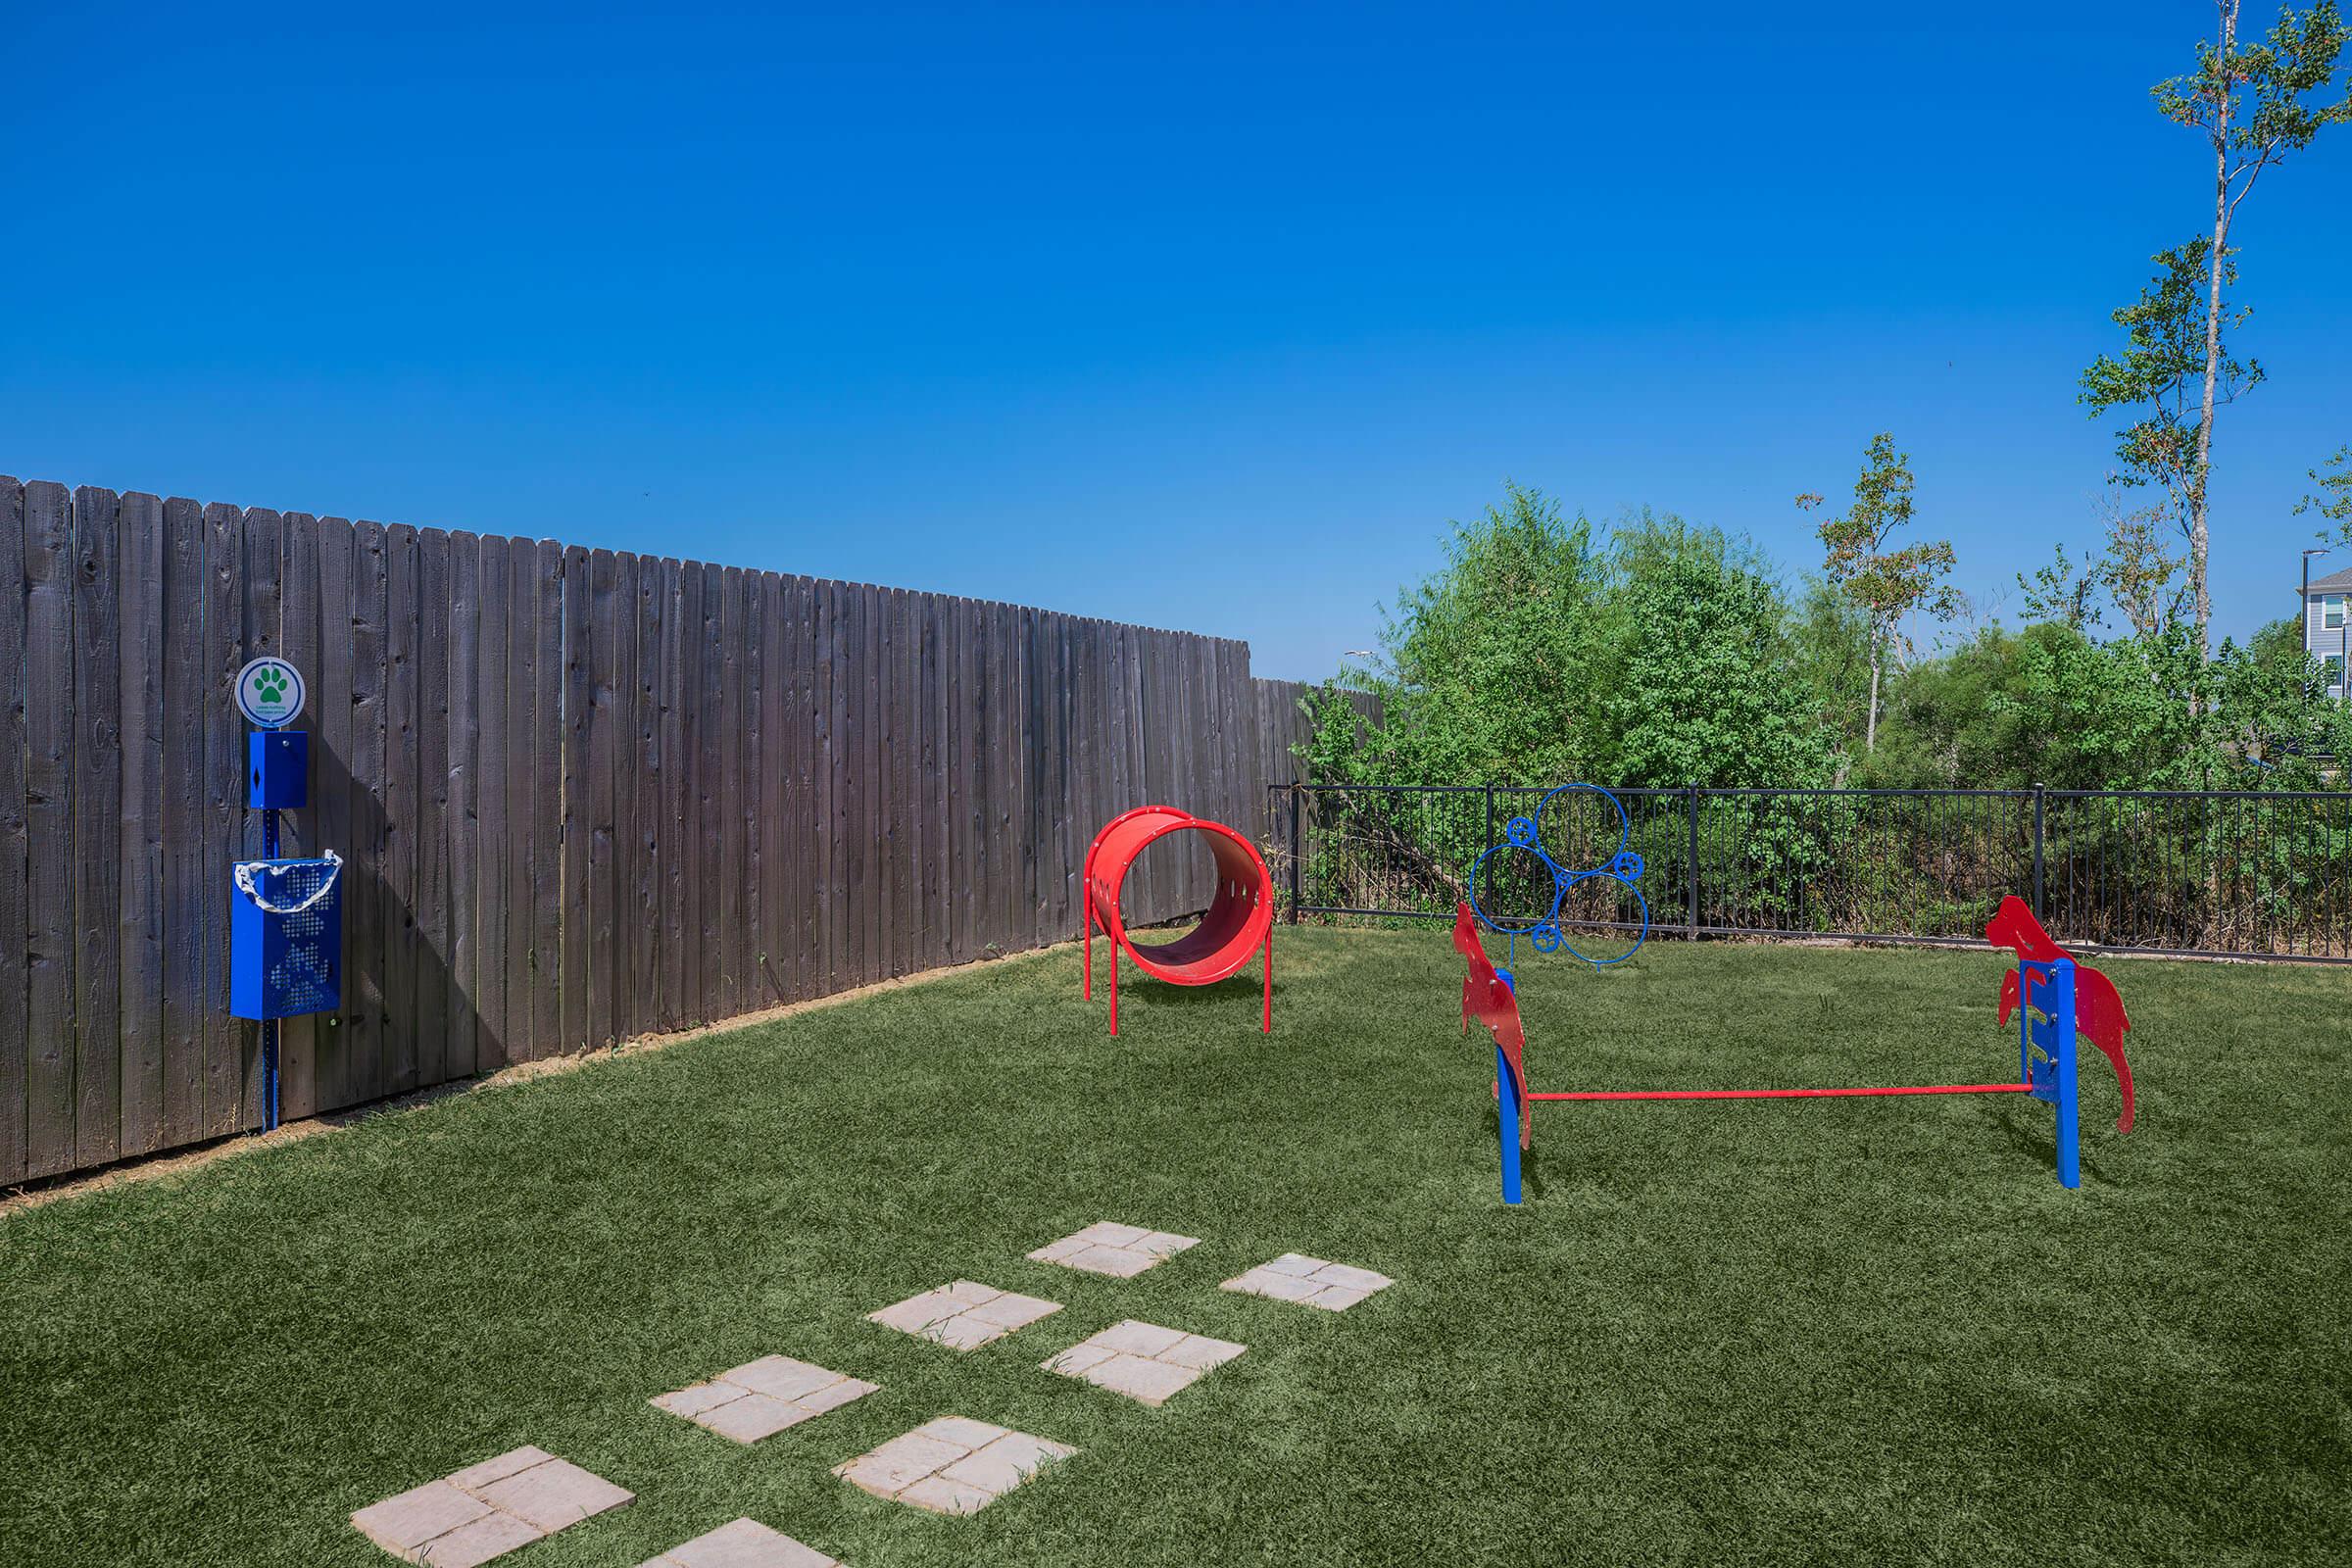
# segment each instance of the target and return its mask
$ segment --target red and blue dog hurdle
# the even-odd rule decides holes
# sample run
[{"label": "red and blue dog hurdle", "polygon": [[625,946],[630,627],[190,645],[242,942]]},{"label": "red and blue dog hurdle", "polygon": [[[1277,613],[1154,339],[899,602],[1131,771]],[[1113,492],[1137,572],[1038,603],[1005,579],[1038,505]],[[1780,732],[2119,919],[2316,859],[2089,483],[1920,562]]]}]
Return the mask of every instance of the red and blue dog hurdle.
[{"label": "red and blue dog hurdle", "polygon": [[2005,899],[1986,930],[1987,942],[2016,951],[2019,962],[2004,977],[1998,1017],[2005,1024],[2014,1009],[2019,1015],[2020,1073],[2017,1082],[1830,1088],[1535,1092],[1525,1075],[1525,1038],[1512,979],[1494,968],[1485,953],[1470,905],[1459,904],[1453,941],[1470,966],[1463,986],[1462,1028],[1474,1018],[1487,1026],[1495,1041],[1502,1200],[1511,1205],[1523,1201],[1522,1155],[1532,1145],[1532,1110],[1539,1102],[1838,1098],[2015,1093],[2050,1103],[2056,1112],[2056,1170],[2062,1186],[2076,1190],[2081,1185],[2077,1058],[2078,1040],[2087,1037],[2112,1061],[2123,1094],[2118,1132],[2130,1132],[2133,1118],[2133,1085],[2122,1041],[2131,1024],[2111,981],[2051,940],[2024,903],[2013,896]]}]

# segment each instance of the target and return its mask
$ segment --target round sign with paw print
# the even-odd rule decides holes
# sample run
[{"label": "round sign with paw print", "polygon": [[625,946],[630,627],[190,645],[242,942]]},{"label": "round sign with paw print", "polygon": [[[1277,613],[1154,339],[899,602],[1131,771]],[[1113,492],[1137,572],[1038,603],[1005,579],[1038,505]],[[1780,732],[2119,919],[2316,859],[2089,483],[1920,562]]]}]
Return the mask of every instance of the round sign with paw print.
[{"label": "round sign with paw print", "polygon": [[250,662],[240,670],[235,683],[237,705],[251,723],[260,728],[274,729],[287,725],[298,715],[305,702],[305,687],[301,676],[292,664],[273,657],[261,657]]}]

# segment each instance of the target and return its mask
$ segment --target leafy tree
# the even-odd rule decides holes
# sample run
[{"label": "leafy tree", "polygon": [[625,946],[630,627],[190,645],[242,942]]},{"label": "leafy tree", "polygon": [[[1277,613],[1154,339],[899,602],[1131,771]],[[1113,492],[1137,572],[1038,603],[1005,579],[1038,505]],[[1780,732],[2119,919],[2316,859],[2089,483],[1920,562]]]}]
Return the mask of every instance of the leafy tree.
[{"label": "leafy tree", "polygon": [[1696,554],[1658,557],[1616,585],[1613,620],[1621,635],[1606,655],[1609,663],[1594,720],[1593,771],[1600,779],[1637,786],[1800,787],[1827,784],[1837,769],[1838,744],[1789,654],[1788,607],[1771,581],[1733,563]]},{"label": "leafy tree", "polygon": [[1434,575],[1401,592],[1380,634],[1385,667],[1365,672],[1384,703],[1384,726],[1371,743],[1393,782],[1512,781],[1569,777],[1586,742],[1585,669],[1605,564],[1595,551],[1589,522],[1563,516],[1558,504],[1534,489],[1507,483],[1504,501],[1468,523],[1449,522],[1444,564]]},{"label": "leafy tree", "polygon": [[2166,549],[2162,536],[2163,509],[2152,507],[2130,508],[2124,505],[2117,480],[2113,475],[2100,507],[2106,521],[2106,548],[2093,573],[2137,637],[2158,637],[2180,618],[2184,609],[2184,590],[2177,584],[2182,561]]},{"label": "leafy tree", "polygon": [[2196,721],[2180,700],[2179,680],[2198,667],[2193,658],[2174,658],[2188,647],[2180,634],[2155,643],[2132,639],[2101,644],[2061,622],[2042,622],[2013,632],[1997,626],[1984,629],[1944,656],[1910,672],[1889,709],[1884,754],[1871,770],[1872,782],[1896,787],[2024,788],[2038,782],[2056,788],[2195,787],[2178,765],[2198,756]]},{"label": "leafy tree", "polygon": [[2244,781],[2252,786],[2310,790],[2329,787],[2334,760],[2352,758],[2352,707],[2325,700],[2325,673],[2320,661],[2305,651],[2300,619],[2288,615],[2262,626],[2241,651],[2226,643],[2224,656],[2217,659],[2214,687],[2219,716],[2213,741],[2232,765],[2255,767],[2259,774]]},{"label": "leafy tree", "polygon": [[[1888,542],[1913,522],[1915,482],[1907,455],[1896,452],[1888,431],[1872,437],[1848,511],[1822,523],[1818,531],[1827,549],[1826,575],[1864,611],[1869,628],[1870,690],[1865,722],[1865,753],[1875,751],[1883,670],[1888,658],[1908,651],[1900,629],[1903,616],[1923,608],[1938,619],[1949,620],[1961,606],[1956,591],[1937,582],[1953,569],[1955,556],[1949,541],[1926,541],[1891,549]],[[1819,493],[1798,496],[1799,509],[1810,512],[1824,503]]]},{"label": "leafy tree", "polygon": [[2302,653],[2292,618],[2267,625],[2244,648],[2226,640],[2210,662],[2200,660],[2185,621],[2159,635],[2096,642],[2058,622],[1987,630],[1913,671],[1896,690],[1870,781],[1900,787],[2158,789],[2329,787],[2324,761],[2352,740],[2352,715],[2339,705],[2313,702],[2322,677],[2318,663]]},{"label": "leafy tree", "polygon": [[1476,520],[1450,524],[1442,567],[1400,594],[1381,632],[1382,657],[1372,669],[1343,672],[1343,681],[1367,686],[1381,697],[1381,726],[1359,733],[1357,710],[1334,691],[1316,700],[1314,735],[1300,752],[1312,778],[1354,781],[1548,785],[1579,778],[1633,784],[1826,782],[1835,769],[1837,740],[1790,643],[1788,608],[1754,548],[1715,530],[1642,512],[1625,517],[1598,543],[1585,518],[1570,519],[1543,493],[1516,485]]},{"label": "leafy tree", "polygon": [[[1789,636],[1791,661],[1810,695],[1814,710],[1838,741],[1840,756],[1860,749],[1867,725],[1870,697],[1870,620],[1850,597],[1821,577],[1810,578],[1792,619]],[[1834,783],[1843,783],[1846,775],[1842,763]]]},{"label": "leafy tree", "polygon": [[[2161,550],[2160,516],[2116,511],[2107,555],[2084,571],[2061,556],[2044,569],[2052,588],[2032,625],[1977,629],[1940,656],[1881,672],[1874,735],[1871,653],[1885,626],[1844,582],[1816,578],[1793,607],[1750,543],[1646,511],[1599,531],[1533,489],[1514,487],[1476,519],[1450,527],[1441,567],[1397,597],[1375,668],[1343,677],[1382,696],[1382,722],[1369,724],[1347,691],[1328,686],[1308,698],[1313,735],[1299,750],[1308,777],[1322,782],[1550,785],[1573,779],[1627,785],[1781,788],[1851,783],[1899,787],[2063,788],[2343,787],[2320,760],[2352,753],[2352,710],[2316,700],[2321,674],[2286,620],[2204,657],[2179,605],[2179,560]],[[1484,801],[1474,794],[1396,799],[1370,794],[1317,803],[1317,830],[1350,837],[1349,875],[1379,864],[1410,886],[1441,886],[1490,843]],[[1758,808],[1725,843],[1759,877],[1836,858],[1835,835]],[[2115,594],[2132,634],[2101,642],[2085,583],[2091,577]],[[1901,514],[1898,486],[1872,487],[1867,471],[1860,511]]]},{"label": "leafy tree", "polygon": [[2086,551],[2079,567],[2062,543],[2053,546],[2053,560],[2035,570],[2030,579],[2025,573],[2015,574],[2029,620],[2062,624],[2080,633],[2097,627],[2102,617],[2093,598],[2102,584],[2097,568]]},{"label": "leafy tree", "polygon": [[2293,510],[2298,514],[2316,512],[2326,525],[2316,536],[2329,545],[2352,545],[2352,445],[2346,445],[2328,458],[2325,472],[2318,468],[2308,470],[2308,477],[2318,486],[2315,493],[2306,494]]},{"label": "leafy tree", "polygon": [[2229,236],[2238,208],[2265,170],[2310,145],[2324,127],[2352,119],[2352,93],[2329,102],[2347,33],[2334,0],[2322,0],[2301,15],[2286,6],[2263,43],[2247,44],[2237,34],[2240,0],[2217,0],[2218,42],[2199,41],[2196,69],[2151,89],[2160,113],[2207,137],[2214,161],[2214,212],[2209,233],[2154,257],[2162,270],[2137,301],[2113,314],[2130,341],[2121,358],[2102,355],[2083,373],[2082,399],[2095,416],[2119,408],[2142,409],[2142,416],[2118,433],[2127,478],[2165,485],[2188,541],[2186,589],[2200,662],[2210,653],[2209,487],[2216,411],[2261,380],[2260,366],[2230,357],[2224,331],[2242,323],[2245,313],[2225,303],[2237,271]]}]

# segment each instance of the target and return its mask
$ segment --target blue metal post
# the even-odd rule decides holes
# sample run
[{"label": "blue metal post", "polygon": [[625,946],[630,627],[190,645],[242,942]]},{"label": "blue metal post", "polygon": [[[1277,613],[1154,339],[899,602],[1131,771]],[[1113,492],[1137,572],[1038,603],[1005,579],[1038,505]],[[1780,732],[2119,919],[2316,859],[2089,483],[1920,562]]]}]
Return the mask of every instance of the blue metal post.
[{"label": "blue metal post", "polygon": [[[261,1021],[261,1039],[264,1103],[263,1108],[263,1131],[273,1130],[279,1123],[278,1060],[279,1025],[275,1018]],[[280,835],[279,811],[272,807],[263,811],[264,858],[274,861],[279,856]]]},{"label": "blue metal post", "polygon": [[2064,958],[2047,962],[2020,961],[2021,1054],[2025,1080],[2033,1098],[2051,1104],[2055,1117],[2056,1163],[2061,1184],[2072,1190],[2080,1187],[2079,1109],[2077,1072],[2077,976],[2075,962]]},{"label": "blue metal post", "polygon": [[2050,983],[2056,1078],[2056,1135],[2058,1175],[2064,1188],[2077,1189],[2081,1186],[2077,1067],[2077,1019],[2075,963],[2062,959],[2053,965]]},{"label": "blue metal post", "polygon": [[1522,1200],[1521,1150],[1519,1143],[1520,1110],[1518,1083],[1504,1053],[1497,1046],[1496,1058],[1502,1197],[1506,1203],[1518,1205]]}]

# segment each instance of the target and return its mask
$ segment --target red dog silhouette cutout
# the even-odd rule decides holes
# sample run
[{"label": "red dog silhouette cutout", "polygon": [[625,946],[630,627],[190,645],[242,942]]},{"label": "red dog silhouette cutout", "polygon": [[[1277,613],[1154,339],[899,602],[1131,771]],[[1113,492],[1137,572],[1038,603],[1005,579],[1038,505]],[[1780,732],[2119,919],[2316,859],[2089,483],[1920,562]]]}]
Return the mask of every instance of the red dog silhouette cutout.
[{"label": "red dog silhouette cutout", "polygon": [[1491,963],[1480,941],[1472,908],[1467,903],[1459,903],[1453,943],[1468,961],[1469,969],[1463,985],[1462,1002],[1463,1033],[1473,1017],[1489,1028],[1510,1068],[1518,1090],[1520,1149],[1532,1148],[1532,1102],[1524,1067],[1525,1039],[1514,991]]},{"label": "red dog silhouette cutout", "polygon": [[[2116,1071],[2121,1089],[2122,1108],[2117,1131],[2129,1132],[2133,1120],[2133,1083],[2124,1050],[2124,1034],[2132,1027],[2117,989],[2099,970],[2084,963],[2050,938],[2025,902],[2013,895],[2005,898],[1985,931],[1986,940],[1994,946],[2012,948],[2023,959],[2045,963],[2069,957],[2076,965],[2076,1008],[2078,1036],[2088,1038],[2105,1054]],[[2009,1022],[2020,1004],[2020,970],[2011,967],[2004,975],[1999,1009],[2001,1023]]]}]

